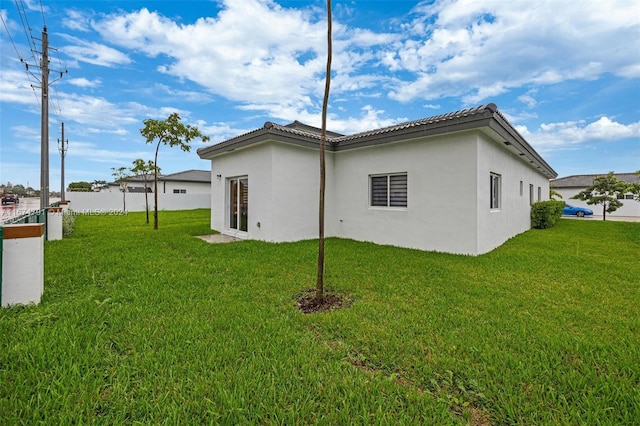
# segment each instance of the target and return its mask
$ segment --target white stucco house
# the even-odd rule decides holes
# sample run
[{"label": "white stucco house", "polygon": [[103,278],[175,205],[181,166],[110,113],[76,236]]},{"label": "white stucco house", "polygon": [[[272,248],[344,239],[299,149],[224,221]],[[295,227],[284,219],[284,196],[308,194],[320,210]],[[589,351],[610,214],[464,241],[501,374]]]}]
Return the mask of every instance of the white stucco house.
[{"label": "white stucco house", "polygon": [[[327,132],[325,235],[426,250],[475,255],[486,253],[516,235],[530,229],[530,203],[549,197],[549,180],[558,175],[501,114],[494,103],[351,135]],[[211,227],[225,234],[243,238],[280,242],[318,238],[319,153],[320,130],[296,121],[286,126],[268,122],[263,127],[214,145],[199,149],[198,156],[211,161]]]},{"label": "white stucco house", "polygon": [[[584,201],[571,199],[571,198],[592,185],[594,178],[604,174],[584,174],[582,175],[573,175],[560,178],[551,181],[550,184],[554,189],[558,193],[564,198],[561,199],[570,205],[591,209],[595,215],[602,215],[602,206],[589,205]],[[634,199],[634,194],[628,193],[617,196],[624,205],[611,213],[607,213],[607,216],[636,217],[640,217],[640,201]],[[614,173],[614,177],[624,182],[631,183],[640,183],[640,179],[636,173]]]},{"label": "white stucco house", "polygon": [[[210,194],[211,190],[211,172],[208,170],[187,170],[185,171],[158,176],[158,192],[166,194]],[[127,179],[127,192],[139,192],[144,193],[144,178],[141,176],[133,176]],[[101,191],[110,192],[120,192],[120,185],[116,182],[111,182]],[[147,177],[148,192],[153,192],[153,175]]]}]

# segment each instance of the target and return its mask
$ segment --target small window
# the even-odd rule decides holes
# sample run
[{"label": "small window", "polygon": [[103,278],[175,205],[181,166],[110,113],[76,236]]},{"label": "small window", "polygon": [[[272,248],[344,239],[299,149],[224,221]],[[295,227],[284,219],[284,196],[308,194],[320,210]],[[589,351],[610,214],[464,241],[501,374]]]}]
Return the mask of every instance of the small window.
[{"label": "small window", "polygon": [[501,177],[499,174],[491,173],[490,176],[490,192],[491,190],[490,199],[490,209],[499,209],[501,206]]},{"label": "small window", "polygon": [[542,194],[541,187],[538,187],[537,201],[540,202],[542,199]]},{"label": "small window", "polygon": [[186,189],[173,189],[173,193],[176,194],[186,194]]},{"label": "small window", "polygon": [[520,181],[519,189],[519,193],[522,198],[523,195],[523,181]]},{"label": "small window", "polygon": [[402,174],[394,174],[370,176],[370,206],[375,207],[407,207],[407,173]]},{"label": "small window", "polygon": [[632,194],[626,194],[625,197],[625,199],[629,200],[633,200],[634,199],[634,195]]},{"label": "small window", "polygon": [[622,194],[617,194],[616,198],[619,200],[621,200],[625,199],[625,196]]}]

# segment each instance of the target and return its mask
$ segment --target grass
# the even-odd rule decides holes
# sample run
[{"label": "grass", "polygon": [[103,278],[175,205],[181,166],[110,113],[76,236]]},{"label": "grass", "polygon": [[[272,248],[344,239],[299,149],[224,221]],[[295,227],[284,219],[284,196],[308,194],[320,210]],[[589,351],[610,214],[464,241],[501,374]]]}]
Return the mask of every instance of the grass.
[{"label": "grass", "polygon": [[159,231],[144,223],[144,215],[77,217],[73,237],[45,243],[45,292],[41,305],[0,310],[0,424],[70,423],[129,424],[491,424],[634,424],[640,417],[640,223],[561,220],[553,229],[528,231],[485,256],[471,257],[417,251],[339,239],[327,240],[326,282],[331,290],[353,298],[351,307],[326,314],[302,315],[295,307],[295,296],[315,283],[316,241],[280,244],[251,241],[210,245],[191,236],[209,233],[209,210],[161,212]]}]

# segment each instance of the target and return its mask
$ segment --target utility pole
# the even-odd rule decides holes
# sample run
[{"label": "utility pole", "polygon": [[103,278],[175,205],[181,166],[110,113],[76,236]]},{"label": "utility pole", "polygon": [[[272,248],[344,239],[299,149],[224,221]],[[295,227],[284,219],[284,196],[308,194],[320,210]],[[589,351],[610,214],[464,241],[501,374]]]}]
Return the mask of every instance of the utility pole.
[{"label": "utility pole", "polygon": [[[41,146],[40,193],[40,209],[48,207],[49,203],[49,107],[49,71],[49,57],[48,52],[50,48],[49,46],[47,29],[45,25],[42,32],[42,52],[32,51],[34,53],[41,53],[41,63],[37,66],[41,71],[41,76],[40,80],[41,86]],[[25,65],[26,71],[32,75],[37,79],[38,77],[31,73],[28,63],[21,58],[21,62]],[[63,73],[61,70],[59,77],[52,81],[52,83],[62,78],[63,74],[67,73],[66,69]]]},{"label": "utility pole", "polygon": [[49,202],[49,98],[48,94],[49,90],[49,84],[48,79],[49,75],[48,42],[48,36],[46,26],[44,26],[42,34],[42,49],[41,72],[42,79],[41,96],[41,169],[40,183],[41,185],[40,208],[43,209],[49,206]]},{"label": "utility pole", "polygon": [[65,202],[65,177],[64,170],[65,158],[68,147],[68,140],[69,139],[65,140],[64,133],[64,122],[61,123],[61,135],[62,139],[58,139],[58,148],[61,155],[61,201]]}]

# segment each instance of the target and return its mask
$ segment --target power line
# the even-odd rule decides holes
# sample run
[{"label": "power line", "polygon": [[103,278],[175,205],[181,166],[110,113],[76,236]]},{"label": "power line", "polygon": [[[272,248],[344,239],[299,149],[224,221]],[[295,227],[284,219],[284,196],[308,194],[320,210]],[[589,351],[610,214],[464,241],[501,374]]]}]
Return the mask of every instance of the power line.
[{"label": "power line", "polygon": [[40,0],[40,7],[42,18],[44,28],[45,27],[47,26],[46,24],[44,12],[42,1],[43,0]]},{"label": "power line", "polygon": [[26,38],[32,52],[32,56],[28,59],[36,59],[34,54],[38,52],[35,42],[34,38],[31,32],[32,30],[29,24],[27,15],[26,10],[24,6],[24,2],[21,0],[18,3],[18,0],[14,0]]},{"label": "power line", "polygon": [[[0,13],[0,19],[1,19],[6,32],[13,46],[17,56],[21,63],[26,64],[26,63],[20,54],[9,29],[4,17]],[[32,83],[30,84],[38,105],[40,104],[40,100],[35,92],[35,88]],[[28,67],[24,70],[30,82],[32,74],[28,71]]]},{"label": "power line", "polygon": [[1,19],[8,36],[10,40],[19,59],[22,61],[22,59],[15,43],[11,35],[11,34],[2,14],[0,14],[0,19]]}]

